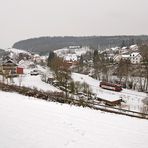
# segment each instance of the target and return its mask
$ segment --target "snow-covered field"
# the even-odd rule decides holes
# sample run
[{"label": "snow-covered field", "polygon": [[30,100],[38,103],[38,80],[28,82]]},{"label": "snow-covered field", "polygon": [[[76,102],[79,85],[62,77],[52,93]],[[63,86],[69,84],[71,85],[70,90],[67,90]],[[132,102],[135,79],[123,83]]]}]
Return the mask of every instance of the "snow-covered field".
[{"label": "snow-covered field", "polygon": [[104,148],[147,148],[148,130],[148,121],[146,120],[139,119],[118,115],[97,111],[85,108],[78,107],[66,105],[62,105],[57,103],[48,102],[31,98],[14,93],[4,92],[0,91],[0,148],[66,148],[64,147],[71,148],[99,148],[97,147]]},{"label": "snow-covered field", "polygon": [[[43,73],[46,74],[46,73],[50,74],[50,71],[48,69],[44,69],[44,68],[38,65],[37,64],[36,68],[31,68],[33,69],[26,67],[30,64],[27,64],[31,62],[23,62],[22,67],[24,67],[24,74],[21,76],[14,78],[13,77],[13,82],[9,82],[11,81],[8,79],[8,83],[12,83],[19,86],[23,86],[31,88],[35,88],[39,90],[46,91],[50,91],[55,92],[53,91],[59,92],[61,91],[57,88],[50,84],[48,84],[42,81],[41,78],[42,76],[41,75],[33,76],[29,75],[31,74],[29,73],[35,69],[38,70]],[[4,80],[3,79],[1,75],[0,76],[0,81]],[[7,84],[7,80],[5,80],[6,85]]]},{"label": "snow-covered field", "polygon": [[146,93],[139,92],[131,90],[125,89],[124,88],[121,92],[117,92],[103,89],[99,87],[100,81],[97,80],[92,78],[87,75],[85,75],[77,73],[72,73],[72,77],[74,81],[78,81],[82,83],[84,82],[88,84],[89,84],[90,88],[91,88],[93,93],[94,93],[100,98],[105,99],[111,101],[113,100],[117,100],[121,98],[125,101],[126,101],[126,105],[124,105],[124,108],[127,109],[135,111],[139,111],[141,112],[143,108],[143,105],[142,100],[147,96]]},{"label": "snow-covered field", "polygon": [[18,78],[16,78],[14,79],[14,83],[17,85],[19,85],[19,84],[21,80],[21,86],[24,86],[32,88],[37,88],[38,90],[49,91],[54,91],[52,92],[56,91],[60,91],[60,90],[53,86],[44,82],[41,80],[41,76],[40,75],[36,76],[32,76],[29,74],[22,77]]}]

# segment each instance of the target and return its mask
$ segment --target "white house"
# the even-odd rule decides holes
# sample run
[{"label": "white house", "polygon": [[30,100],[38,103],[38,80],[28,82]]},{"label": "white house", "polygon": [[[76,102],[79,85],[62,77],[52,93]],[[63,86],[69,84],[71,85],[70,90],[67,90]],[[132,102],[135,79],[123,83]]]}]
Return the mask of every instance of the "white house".
[{"label": "white house", "polygon": [[122,54],[128,53],[129,51],[130,50],[126,47],[123,47],[119,49],[119,53]]},{"label": "white house", "polygon": [[128,54],[123,54],[122,57],[123,60],[130,60],[130,55]]},{"label": "white house", "polygon": [[70,62],[78,61],[78,56],[75,54],[66,54],[68,55],[64,56],[64,60],[69,62],[72,61]]},{"label": "white house", "polygon": [[130,55],[128,54],[117,54],[119,55],[115,55],[113,59],[115,62],[119,62],[121,59],[124,60],[130,60]]},{"label": "white house", "polygon": [[138,49],[138,46],[136,45],[131,45],[130,48],[130,50],[135,51],[139,50]]},{"label": "white house", "polygon": [[137,64],[141,62],[142,58],[142,57],[139,52],[134,52],[130,54],[130,60],[132,64]]}]

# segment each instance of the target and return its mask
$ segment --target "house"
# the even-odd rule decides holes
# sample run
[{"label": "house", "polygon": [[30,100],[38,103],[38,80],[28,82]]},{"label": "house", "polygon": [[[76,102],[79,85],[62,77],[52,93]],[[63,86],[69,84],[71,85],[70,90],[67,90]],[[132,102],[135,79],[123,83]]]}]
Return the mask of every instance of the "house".
[{"label": "house", "polygon": [[129,52],[129,49],[127,47],[123,47],[119,49],[119,54],[124,54]]},{"label": "house", "polygon": [[122,56],[122,60],[130,60],[130,55],[128,54],[123,54]]},{"label": "house", "polygon": [[121,102],[123,102],[122,98],[115,98],[117,97],[113,98],[108,98],[101,96],[97,96],[97,98],[96,96],[97,100],[103,102],[103,104],[111,106],[121,105]]},{"label": "house", "polygon": [[114,61],[118,63],[121,59],[124,60],[130,60],[130,55],[128,54],[117,54],[119,55],[115,55],[113,59]]},{"label": "house", "polygon": [[142,58],[142,57],[139,52],[134,52],[130,54],[130,60],[132,64],[137,64],[141,62]]},{"label": "house", "polygon": [[78,56],[75,54],[68,54],[64,57],[64,61],[69,65],[69,67],[73,65],[78,65],[79,64],[78,60]]},{"label": "house", "polygon": [[138,50],[138,46],[136,45],[131,45],[130,48],[131,51],[137,51]]},{"label": "house", "polygon": [[37,63],[40,63],[41,62],[41,58],[39,54],[34,54],[33,57],[33,61]]},{"label": "house", "polygon": [[70,62],[74,61],[78,61],[78,58],[76,54],[68,54],[64,57],[64,61],[69,61]]},{"label": "house", "polygon": [[6,61],[2,62],[1,67],[2,75],[6,76],[7,77],[13,77],[17,76],[17,65],[13,60],[9,59],[10,60],[4,60]]},{"label": "house", "polygon": [[129,61],[133,64],[137,64],[141,62],[142,61],[142,57],[139,52],[133,52],[130,54],[123,54],[115,55],[113,59],[114,61],[118,63],[121,59],[124,60],[131,60]]}]

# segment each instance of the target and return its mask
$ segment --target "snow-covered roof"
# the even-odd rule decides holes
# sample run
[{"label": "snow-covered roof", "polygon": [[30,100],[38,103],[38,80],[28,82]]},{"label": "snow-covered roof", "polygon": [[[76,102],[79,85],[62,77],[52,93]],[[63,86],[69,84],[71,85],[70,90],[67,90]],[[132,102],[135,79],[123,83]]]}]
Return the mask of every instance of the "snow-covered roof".
[{"label": "snow-covered roof", "polygon": [[131,54],[131,58],[132,56],[135,57],[139,55],[141,54],[138,52],[134,52],[132,53]]},{"label": "snow-covered roof", "polygon": [[97,97],[103,100],[105,100],[111,102],[113,102],[121,99],[123,98],[119,98],[117,95],[111,94],[109,94],[101,92],[100,94],[97,94]]},{"label": "snow-covered roof", "polygon": [[139,47],[136,45],[132,45],[131,44],[130,49],[133,49],[134,47],[134,49]]},{"label": "snow-covered roof", "polygon": [[119,50],[119,47],[113,47],[111,48],[114,52],[115,51]]},{"label": "snow-covered roof", "polygon": [[123,50],[128,48],[126,47],[122,47]]},{"label": "snow-covered roof", "polygon": [[34,57],[37,58],[41,56],[39,54],[35,54]]},{"label": "snow-covered roof", "polygon": [[126,55],[122,55],[122,58],[130,58],[130,55],[128,54],[124,54]]},{"label": "snow-covered roof", "polygon": [[106,49],[105,50],[105,51],[109,51],[112,50],[108,48]]},{"label": "snow-covered roof", "polygon": [[17,62],[11,59],[6,60],[8,59],[4,60],[3,63],[4,64],[11,64],[9,63],[17,65],[16,63]]}]

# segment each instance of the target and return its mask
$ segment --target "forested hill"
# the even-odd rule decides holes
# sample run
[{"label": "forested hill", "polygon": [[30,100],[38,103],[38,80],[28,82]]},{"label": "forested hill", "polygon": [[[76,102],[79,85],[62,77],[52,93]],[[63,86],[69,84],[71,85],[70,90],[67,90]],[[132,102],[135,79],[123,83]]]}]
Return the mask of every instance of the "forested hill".
[{"label": "forested hill", "polygon": [[97,36],[79,37],[68,36],[62,37],[43,37],[35,38],[24,40],[17,42],[13,45],[13,48],[23,49],[24,50],[28,50],[44,54],[45,53],[49,52],[49,50],[53,50],[66,47],[69,46],[77,45],[82,46],[88,46],[94,49],[96,49],[101,48],[99,49],[105,48],[119,46],[125,45],[126,46],[133,44],[142,42],[143,41],[148,40],[148,36],[144,35],[142,36]]}]

